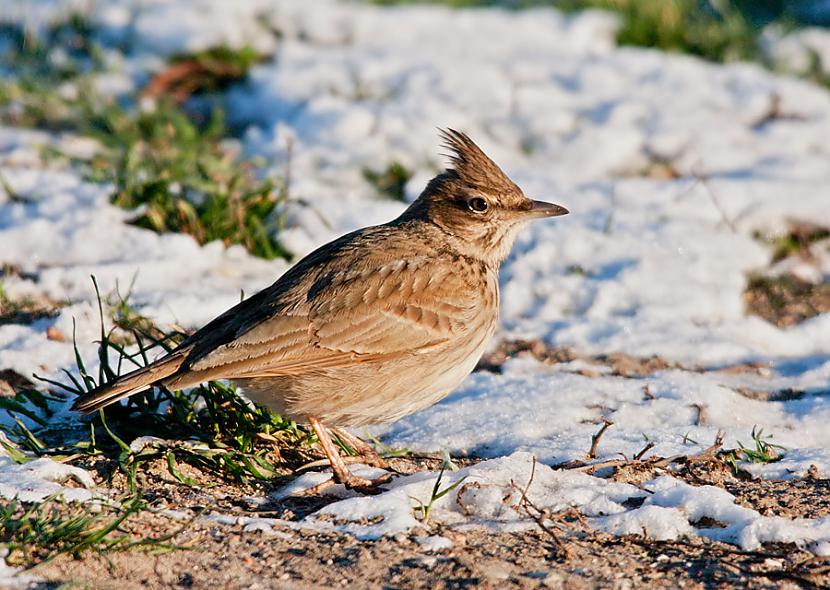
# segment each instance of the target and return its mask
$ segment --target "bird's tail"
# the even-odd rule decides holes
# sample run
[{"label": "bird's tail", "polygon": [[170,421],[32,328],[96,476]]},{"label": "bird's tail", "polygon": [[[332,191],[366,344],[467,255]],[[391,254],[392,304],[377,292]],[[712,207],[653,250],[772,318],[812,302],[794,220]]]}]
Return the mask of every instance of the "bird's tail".
[{"label": "bird's tail", "polygon": [[147,389],[162,380],[176,373],[181,367],[186,359],[189,350],[185,349],[168,355],[148,365],[121,376],[113,381],[101,385],[77,398],[71,409],[87,414],[94,412],[120,400]]}]

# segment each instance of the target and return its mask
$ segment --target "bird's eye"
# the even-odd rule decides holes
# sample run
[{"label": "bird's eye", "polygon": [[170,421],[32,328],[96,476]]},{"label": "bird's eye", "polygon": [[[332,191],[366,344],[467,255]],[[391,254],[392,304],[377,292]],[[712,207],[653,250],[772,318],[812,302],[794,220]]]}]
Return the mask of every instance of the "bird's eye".
[{"label": "bird's eye", "polygon": [[481,213],[485,212],[488,208],[488,204],[487,200],[482,197],[473,197],[467,201],[468,208],[474,212]]}]

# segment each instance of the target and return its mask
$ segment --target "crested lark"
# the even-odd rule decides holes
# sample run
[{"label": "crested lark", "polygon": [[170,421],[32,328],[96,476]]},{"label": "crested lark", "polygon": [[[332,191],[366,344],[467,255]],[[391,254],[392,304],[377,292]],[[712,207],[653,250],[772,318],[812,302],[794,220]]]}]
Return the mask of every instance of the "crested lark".
[{"label": "crested lark", "polygon": [[[529,199],[465,134],[452,130],[441,132],[453,166],[430,181],[423,193],[394,221],[350,233],[310,253],[267,288],[220,315],[163,358],[101,386],[76,400],[74,408],[87,414],[157,384],[175,390],[218,378],[235,381],[249,398],[281,414],[312,425],[332,467],[334,480],[361,491],[370,491],[378,482],[351,475],[324,427],[355,426],[392,421],[437,402],[458,386],[474,367],[496,327],[499,301],[498,270],[521,227],[530,220],[567,214],[565,207]],[[335,430],[353,444],[367,450],[368,446],[344,431]]]}]

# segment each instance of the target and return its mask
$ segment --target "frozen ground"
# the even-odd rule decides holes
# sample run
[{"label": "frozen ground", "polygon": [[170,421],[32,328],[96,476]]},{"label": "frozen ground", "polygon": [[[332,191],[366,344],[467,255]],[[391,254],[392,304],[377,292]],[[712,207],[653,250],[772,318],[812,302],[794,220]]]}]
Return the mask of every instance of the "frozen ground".
[{"label": "frozen ground", "polygon": [[[535,337],[588,354],[626,352],[710,369],[750,360],[768,366],[765,371],[743,374],[665,370],[643,379],[577,375],[577,365],[548,366],[525,359],[510,360],[501,374],[475,373],[446,401],[392,425],[374,429],[388,445],[498,458],[470,468],[470,478],[502,487],[529,474],[529,451],[547,465],[583,458],[602,418],[615,421],[599,445],[599,460],[636,453],[648,438],[659,455],[701,452],[722,429],[727,447],[747,442],[756,424],[787,450],[782,462],[747,468],[764,477],[802,475],[812,464],[824,475],[830,468],[830,314],[822,314],[786,330],[745,313],[742,293],[748,272],[767,267],[772,253],[752,232],[781,232],[790,219],[830,225],[830,95],[822,89],[745,64],[720,66],[652,51],[614,48],[612,19],[593,12],[567,19],[554,11],[453,11],[436,7],[379,8],[334,2],[215,2],[196,10],[188,2],[62,2],[22,10],[17,3],[0,3],[3,18],[27,18],[33,28],[72,6],[90,11],[104,36],[130,35],[136,49],[101,84],[113,89],[138,84],[172,52],[248,42],[275,55],[229,92],[229,111],[237,124],[248,126],[241,143],[248,153],[266,156],[278,173],[286,170],[290,141],[293,206],[283,243],[299,255],[348,230],[394,217],[406,205],[376,196],[361,170],[380,170],[396,159],[416,172],[406,189],[411,200],[441,165],[436,127],[452,126],[468,132],[532,196],[565,204],[572,215],[529,228],[502,269],[502,327],[497,338]],[[24,275],[2,285],[11,296],[40,295],[69,303],[56,319],[0,326],[0,368],[54,377],[74,364],[71,345],[46,339],[46,329],[53,324],[69,335],[74,317],[83,356],[94,367],[97,318],[89,275],[94,273],[105,291],[134,282],[132,301],[156,321],[196,327],[286,269],[214,243],[201,248],[185,235],[159,235],[125,224],[129,214],[108,204],[108,187],[84,183],[74,171],[44,168],[36,146],[66,139],[0,128],[0,171],[23,203],[0,194],[0,263],[20,266]],[[586,475],[561,474],[540,465],[537,500],[551,509],[576,505],[597,528],[618,533],[646,531],[656,539],[708,533],[750,549],[765,541],[797,541],[824,555],[830,545],[830,522],[773,520],[736,505],[725,490],[691,487],[666,475],[645,484],[650,497],[635,510],[620,501],[645,492]],[[381,498],[347,499],[324,510],[346,520],[385,514],[385,532],[413,525],[411,496],[423,497],[435,476],[421,473],[398,482]],[[447,495],[434,518],[498,527],[513,526],[497,514],[501,495],[482,493],[475,501],[476,517],[464,516]],[[742,386],[761,391],[798,390],[807,393],[793,401],[757,402],[736,392]],[[793,270],[812,280],[827,280],[830,255],[825,251]],[[724,522],[728,528],[703,533],[692,526],[704,515]],[[672,173],[654,174],[657,163]],[[348,524],[340,528],[373,535]]]}]

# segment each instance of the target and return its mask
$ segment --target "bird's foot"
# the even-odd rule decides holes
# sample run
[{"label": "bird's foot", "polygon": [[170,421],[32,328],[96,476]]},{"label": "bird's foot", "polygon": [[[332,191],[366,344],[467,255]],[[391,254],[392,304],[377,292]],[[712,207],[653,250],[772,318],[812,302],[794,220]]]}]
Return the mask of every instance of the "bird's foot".
[{"label": "bird's foot", "polygon": [[[331,464],[327,457],[304,464],[296,469],[295,473],[299,474],[308,471],[319,468],[329,467]],[[363,456],[350,456],[346,457],[342,457],[343,463],[347,465],[364,464],[374,467],[379,467],[379,466],[368,462]]]},{"label": "bird's foot", "polygon": [[383,469],[389,469],[390,467],[389,463],[375,451],[371,448],[371,452],[362,453],[356,457],[360,460],[359,462],[372,467]]},{"label": "bird's foot", "polygon": [[335,474],[330,478],[316,485],[298,492],[292,495],[302,497],[315,496],[320,494],[329,488],[339,483],[344,485],[347,489],[351,489],[360,493],[368,495],[376,495],[386,491],[380,487],[391,480],[394,474],[386,474],[374,479],[367,479],[348,472],[346,476],[339,476]]},{"label": "bird's foot", "polygon": [[342,441],[356,452],[360,462],[370,466],[385,469],[389,469],[389,463],[369,444],[360,438],[341,428],[336,427],[331,429]]},{"label": "bird's foot", "polygon": [[386,491],[379,486],[390,482],[393,476],[392,474],[386,474],[374,479],[368,479],[353,474],[349,472],[344,476],[334,475],[333,480],[344,485],[348,489],[350,489],[366,495],[376,495]]},{"label": "bird's foot", "polygon": [[[314,430],[330,464],[333,472],[332,482],[343,484],[347,489],[351,489],[364,494],[380,494],[383,490],[379,487],[391,480],[392,474],[387,473],[376,479],[368,479],[355,475],[349,471],[344,460],[339,454],[337,449],[325,428],[318,419],[312,416],[308,416],[308,421]],[[339,430],[338,434],[347,444],[351,444],[355,450],[361,450],[365,452],[366,448],[376,455],[375,464],[379,461],[385,463],[369,445],[345,431]],[[324,482],[307,491],[306,495],[318,493],[331,485]]]}]

